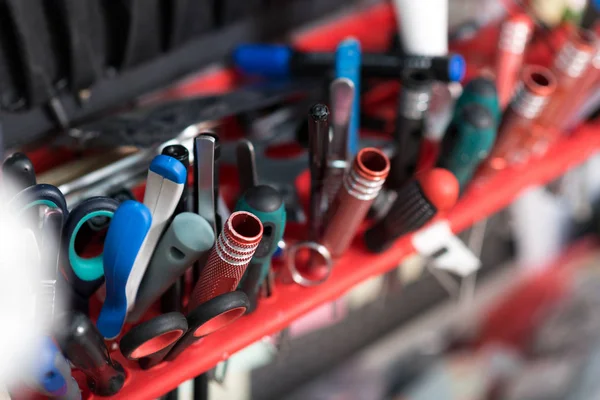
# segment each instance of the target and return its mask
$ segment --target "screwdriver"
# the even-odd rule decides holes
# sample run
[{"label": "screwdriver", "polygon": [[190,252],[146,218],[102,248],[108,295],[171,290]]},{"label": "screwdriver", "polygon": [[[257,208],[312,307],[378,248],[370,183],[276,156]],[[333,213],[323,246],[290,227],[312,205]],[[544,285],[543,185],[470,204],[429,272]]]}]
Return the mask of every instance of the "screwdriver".
[{"label": "screwdriver", "polygon": [[[238,46],[234,51],[233,56],[234,65],[246,74],[276,77],[299,76],[321,76],[334,69],[336,55],[332,52],[302,52],[285,45],[246,44]],[[399,79],[406,69],[414,69],[430,71],[436,80],[448,82],[457,82],[462,80],[464,76],[466,65],[464,58],[458,54],[452,54],[448,56],[436,57],[413,55],[404,55],[363,53],[361,63],[361,76],[372,78],[388,78]]]},{"label": "screwdriver", "polygon": [[423,139],[425,120],[429,106],[433,81],[427,72],[416,70],[409,70],[404,74],[398,104],[398,112],[393,140],[397,151],[391,161],[391,167],[389,175],[385,184],[388,189],[396,190],[402,187],[415,173]]},{"label": "screwdriver", "polygon": [[456,120],[461,114],[461,110],[465,105],[476,102],[487,107],[494,117],[497,125],[500,121],[502,112],[496,83],[488,77],[480,76],[469,81],[465,86],[461,95],[456,101],[453,120]]},{"label": "screwdriver", "polygon": [[495,141],[497,130],[497,125],[494,118],[489,109],[478,103],[470,103],[461,108],[460,113],[449,128],[442,141],[440,154],[438,162],[438,167],[446,169],[454,174],[458,181],[462,192],[471,179],[476,169],[489,153]]},{"label": "screwdriver", "polygon": [[257,184],[256,169],[254,162],[254,152],[251,142],[244,140],[237,146],[238,164],[240,175],[240,181],[251,186],[246,189],[236,205],[235,211],[247,211],[257,216],[263,225],[263,236],[241,282],[240,287],[247,295],[250,301],[250,306],[246,313],[250,313],[255,310],[260,289],[267,278],[271,263],[271,259],[278,248],[278,243],[282,240],[286,221],[286,215],[285,206],[282,195],[275,189],[270,186]]},{"label": "screwdriver", "polygon": [[278,244],[283,237],[286,219],[286,215],[285,206],[281,194],[273,188],[267,185],[258,185],[246,191],[236,204],[236,211],[247,211],[257,216],[263,225],[263,236],[247,269],[246,274],[242,281],[241,287],[248,296],[250,303],[249,313],[255,310],[259,290],[267,278],[271,263],[271,259],[278,248]]},{"label": "screwdriver", "polygon": [[392,246],[395,241],[403,235],[418,229],[435,217],[438,213],[447,211],[455,205],[459,194],[459,184],[455,176],[449,171],[439,168],[435,168],[414,179],[398,190],[396,200],[387,214],[366,231],[364,236],[366,246],[371,252],[380,253]]}]

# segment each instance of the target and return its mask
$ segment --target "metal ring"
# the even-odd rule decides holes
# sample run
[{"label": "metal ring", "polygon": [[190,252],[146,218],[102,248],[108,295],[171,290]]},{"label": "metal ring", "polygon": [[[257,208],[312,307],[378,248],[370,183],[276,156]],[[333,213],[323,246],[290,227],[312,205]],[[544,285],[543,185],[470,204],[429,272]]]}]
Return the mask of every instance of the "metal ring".
[{"label": "metal ring", "polygon": [[[333,260],[330,251],[324,245],[310,241],[301,242],[295,243],[286,249],[287,255],[287,265],[293,281],[298,284],[305,287],[317,286],[327,280],[331,273],[333,266]],[[321,280],[314,280],[307,278],[300,273],[296,267],[295,260],[296,253],[302,248],[306,248],[315,251],[321,255],[325,261],[327,268],[327,273]]]}]

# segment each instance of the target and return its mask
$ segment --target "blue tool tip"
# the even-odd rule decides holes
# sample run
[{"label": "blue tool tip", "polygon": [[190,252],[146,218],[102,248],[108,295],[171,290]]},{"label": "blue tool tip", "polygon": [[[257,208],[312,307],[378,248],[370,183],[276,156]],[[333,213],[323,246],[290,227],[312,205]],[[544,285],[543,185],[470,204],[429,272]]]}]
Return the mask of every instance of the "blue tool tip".
[{"label": "blue tool tip", "polygon": [[172,157],[165,155],[157,155],[153,160],[150,166],[150,171],[154,172],[176,183],[181,184],[185,183],[187,176],[187,171],[184,165],[178,160]]},{"label": "blue tool tip", "polygon": [[459,54],[454,54],[450,56],[448,67],[448,76],[451,82],[460,82],[464,78],[466,70],[466,64],[465,60],[463,56]]},{"label": "blue tool tip", "polygon": [[232,56],[234,64],[241,72],[251,75],[258,75],[276,77],[285,77],[289,75],[290,71],[290,62],[293,51],[289,46],[281,45],[264,45],[260,44],[256,45],[248,44],[250,45],[240,45],[234,51]]},{"label": "blue tool tip", "polygon": [[600,11],[600,0],[593,0],[592,3],[592,4],[596,10]]}]

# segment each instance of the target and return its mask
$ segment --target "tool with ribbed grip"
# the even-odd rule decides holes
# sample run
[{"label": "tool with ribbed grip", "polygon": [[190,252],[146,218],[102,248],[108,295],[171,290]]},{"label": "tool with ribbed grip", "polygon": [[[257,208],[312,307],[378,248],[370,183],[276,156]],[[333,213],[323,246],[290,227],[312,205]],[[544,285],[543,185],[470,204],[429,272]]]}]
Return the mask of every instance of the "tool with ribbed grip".
[{"label": "tool with ribbed grip", "polygon": [[395,240],[406,234],[419,228],[436,216],[438,212],[450,210],[457,201],[459,193],[459,183],[455,176],[450,172],[444,169],[436,168],[424,174],[417,180],[412,181],[399,190],[395,201],[387,214],[365,233],[365,241],[368,249],[374,252],[382,252],[391,246]]},{"label": "tool with ribbed grip", "polygon": [[258,218],[249,212],[239,211],[232,214],[226,222],[223,231],[219,236],[209,255],[208,260],[201,273],[190,298],[190,310],[219,295],[235,290],[256,250],[263,234],[263,226]]},{"label": "tool with ribbed grip", "polygon": [[381,151],[375,148],[366,148],[359,151],[350,169],[344,178],[343,183],[326,215],[323,232],[320,243],[327,247],[333,257],[339,257],[347,250],[357,230],[364,219],[370,207],[383,185],[390,170],[390,163],[388,157]]}]

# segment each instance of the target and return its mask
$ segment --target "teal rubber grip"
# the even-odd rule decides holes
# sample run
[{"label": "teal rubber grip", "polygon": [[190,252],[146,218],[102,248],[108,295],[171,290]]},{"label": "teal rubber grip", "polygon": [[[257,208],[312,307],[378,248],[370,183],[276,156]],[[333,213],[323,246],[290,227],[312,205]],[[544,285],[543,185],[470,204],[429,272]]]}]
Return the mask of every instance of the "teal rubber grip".
[{"label": "teal rubber grip", "polygon": [[[265,185],[258,185],[246,191],[236,204],[235,211],[247,211],[257,216],[263,225],[263,236],[255,253],[250,264],[261,264],[261,271],[257,282],[257,286],[261,286],[267,277],[269,270],[272,256],[278,250],[278,243],[282,240],[285,228],[286,218],[285,204],[280,193],[272,187]],[[243,277],[240,283],[243,283],[245,277]]]},{"label": "teal rubber grip", "polygon": [[465,105],[456,121],[452,123],[442,142],[440,155],[438,161],[438,167],[445,168],[454,174],[459,182],[461,190],[470,182],[478,166],[488,155],[495,141],[497,132],[497,125],[493,116],[488,108],[479,103],[471,103]]},{"label": "teal rubber grip", "polygon": [[452,122],[456,123],[462,112],[462,110],[467,104],[477,103],[487,108],[494,118],[496,124],[499,125],[502,113],[498,96],[496,85],[493,79],[482,77],[474,78],[466,84],[461,95],[457,100],[455,105],[453,121]]}]

